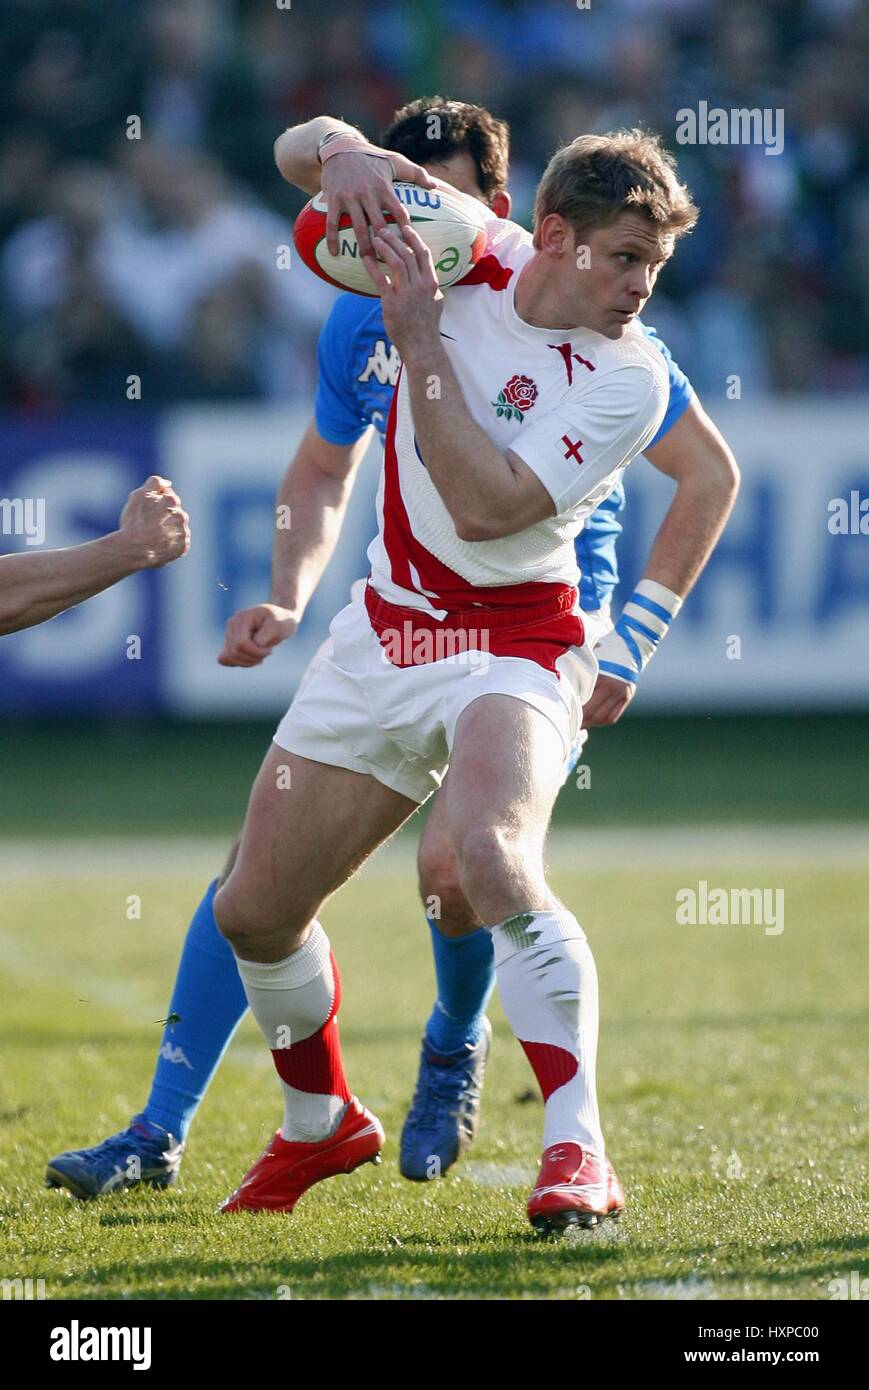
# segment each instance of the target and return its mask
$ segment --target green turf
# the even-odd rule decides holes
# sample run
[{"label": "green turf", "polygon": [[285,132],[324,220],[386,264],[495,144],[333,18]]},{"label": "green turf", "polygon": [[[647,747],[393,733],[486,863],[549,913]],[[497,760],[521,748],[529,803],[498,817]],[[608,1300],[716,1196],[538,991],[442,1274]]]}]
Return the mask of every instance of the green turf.
[{"label": "green turf", "polygon": [[[584,760],[590,769],[591,786],[581,792],[569,787],[559,800],[555,820],[565,822],[590,816],[594,824],[683,822],[687,820],[766,821],[869,820],[869,715],[780,716],[766,715],[663,719],[627,716],[616,728],[594,731]],[[9,722],[0,733],[0,758],[5,786],[16,792],[0,800],[0,831],[5,837],[70,835],[137,834],[233,835],[241,821],[251,783],[273,732],[273,724],[63,723]]]},{"label": "green turf", "polygon": [[[575,1242],[541,1243],[527,1228],[523,1206],[538,1154],[542,1111],[524,1057],[494,1004],[495,1041],[477,1144],[464,1164],[444,1181],[410,1186],[396,1172],[397,1138],[415,1074],[419,1029],[430,1002],[431,972],[426,935],[404,875],[383,875],[351,883],[323,914],[344,974],[343,1038],[351,1083],[387,1126],[384,1165],[327,1182],[307,1195],[294,1216],[219,1217],[215,1205],[235,1184],[279,1119],[275,1079],[257,1030],[246,1020],[199,1116],[178,1187],[167,1194],[133,1191],[85,1205],[41,1187],[45,1159],[61,1148],[96,1142],[142,1104],[181,934],[203,886],[199,882],[100,876],[82,883],[25,882],[6,886],[2,931],[3,1065],[0,1087],[0,1269],[5,1277],[45,1279],[47,1298],[277,1298],[463,1298],[656,1298],[827,1299],[830,1280],[868,1273],[863,919],[869,872],[778,869],[771,863],[762,881],[786,888],[785,929],[771,937],[758,927],[688,927],[675,924],[674,892],[697,880],[697,871],[556,876],[557,887],[580,914],[598,956],[603,1004],[600,1092],[611,1153],[626,1186],[630,1206],[620,1229],[584,1234]],[[126,920],[126,896],[142,894],[142,921]]]}]

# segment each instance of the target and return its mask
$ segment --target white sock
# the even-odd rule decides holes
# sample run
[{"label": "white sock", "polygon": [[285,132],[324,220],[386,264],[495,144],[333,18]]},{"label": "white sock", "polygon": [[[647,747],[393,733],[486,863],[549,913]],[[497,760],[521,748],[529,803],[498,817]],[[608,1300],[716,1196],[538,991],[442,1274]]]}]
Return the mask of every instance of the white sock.
[{"label": "white sock", "polygon": [[572,913],[562,910],[519,913],[492,929],[499,994],[506,1016],[529,1057],[545,1099],[544,1147],[571,1141],[604,1157],[604,1144],[597,1102],[595,1073],[599,1016],[597,971],[587,939]]},{"label": "white sock", "polygon": [[287,958],[276,963],[262,963],[236,959],[249,1004],[272,1054],[279,1074],[284,1103],[283,1139],[313,1143],[329,1136],[341,1123],[350,1094],[343,1077],[335,1016],[340,998],[340,985],[332,964],[329,941],[320,924],[315,921],[307,941]]}]

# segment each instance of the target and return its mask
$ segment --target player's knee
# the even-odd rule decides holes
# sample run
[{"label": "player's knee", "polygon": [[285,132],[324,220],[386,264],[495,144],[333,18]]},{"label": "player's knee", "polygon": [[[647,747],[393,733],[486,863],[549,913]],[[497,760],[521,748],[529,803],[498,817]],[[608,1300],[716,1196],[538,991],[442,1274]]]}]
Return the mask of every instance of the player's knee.
[{"label": "player's knee", "polygon": [[498,825],[482,825],[469,830],[462,838],[458,853],[460,880],[463,885],[476,877],[496,875],[506,872],[516,856],[515,839]]},{"label": "player's knee", "polygon": [[420,895],[428,918],[434,922],[441,933],[447,937],[460,937],[475,929],[479,923],[462,889],[457,861],[451,847],[440,845],[429,846],[424,843],[420,847],[418,866]]},{"label": "player's knee", "polygon": [[247,891],[244,885],[236,882],[231,877],[219,887],[214,899],[214,914],[219,930],[241,959],[254,958],[265,948],[292,948],[287,932],[287,922],[276,923],[265,902],[258,902],[255,893]]},{"label": "player's knee", "polygon": [[497,826],[482,826],[469,831],[463,838],[459,850],[459,879],[464,893],[473,907],[481,888],[491,889],[498,886],[508,886],[518,875],[525,876],[525,866],[522,845],[516,836]]},{"label": "player's knee", "polygon": [[238,894],[229,883],[227,879],[223,878],[218,888],[213,901],[213,911],[220,934],[238,951],[241,937],[248,937],[255,928],[255,924],[251,922]]}]

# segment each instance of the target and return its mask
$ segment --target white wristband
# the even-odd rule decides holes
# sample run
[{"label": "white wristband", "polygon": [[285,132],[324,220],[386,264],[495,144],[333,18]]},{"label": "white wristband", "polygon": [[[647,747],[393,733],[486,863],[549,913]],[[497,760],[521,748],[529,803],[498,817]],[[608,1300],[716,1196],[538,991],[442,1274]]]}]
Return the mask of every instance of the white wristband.
[{"label": "white wristband", "polygon": [[598,643],[595,653],[601,672],[630,684],[636,683],[667,631],[670,623],[682,607],[682,598],[654,580],[642,579],[626,603],[615,628]]}]

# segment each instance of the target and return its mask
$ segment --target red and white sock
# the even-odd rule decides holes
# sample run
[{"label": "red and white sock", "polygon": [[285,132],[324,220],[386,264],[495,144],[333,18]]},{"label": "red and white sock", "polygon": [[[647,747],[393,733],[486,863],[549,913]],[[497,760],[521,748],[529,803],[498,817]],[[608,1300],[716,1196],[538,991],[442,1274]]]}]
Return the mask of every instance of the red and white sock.
[{"label": "red and white sock", "polygon": [[339,1125],[351,1096],[344,1073],[336,1018],[341,1000],[340,976],[326,935],[319,923],[314,922],[305,944],[284,960],[270,964],[237,959],[238,970],[252,1011],[271,1050],[284,1096],[284,1120],[281,1131],[284,1140],[315,1142],[328,1137]]},{"label": "red and white sock", "polygon": [[544,1147],[570,1141],[605,1156],[597,1099],[595,1074],[599,1016],[597,971],[588,942],[573,914],[563,910],[518,913],[492,929],[499,995],[505,1013],[535,1072],[545,1102]]}]

